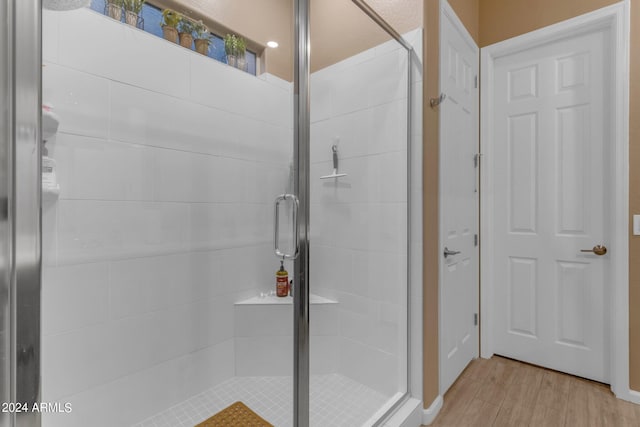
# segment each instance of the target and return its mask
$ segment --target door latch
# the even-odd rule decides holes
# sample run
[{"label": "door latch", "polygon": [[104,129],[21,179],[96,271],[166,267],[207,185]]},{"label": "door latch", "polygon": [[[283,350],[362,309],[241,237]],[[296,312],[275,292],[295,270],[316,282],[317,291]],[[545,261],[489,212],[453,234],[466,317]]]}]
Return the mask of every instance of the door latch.
[{"label": "door latch", "polygon": [[445,246],[444,253],[444,257],[447,258],[448,256],[452,256],[457,255],[461,253],[460,251],[456,251],[450,250],[446,247]]}]

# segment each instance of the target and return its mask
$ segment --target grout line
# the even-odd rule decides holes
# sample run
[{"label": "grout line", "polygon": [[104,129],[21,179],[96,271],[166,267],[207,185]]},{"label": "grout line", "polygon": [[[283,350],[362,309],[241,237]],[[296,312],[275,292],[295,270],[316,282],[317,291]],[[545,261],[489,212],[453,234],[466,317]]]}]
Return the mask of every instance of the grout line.
[{"label": "grout line", "polygon": [[[210,152],[189,150],[146,143],[136,142],[115,138],[111,138],[111,125],[109,120],[106,138],[103,136],[90,135],[71,130],[59,131],[57,135],[66,135],[91,139],[97,141],[91,143],[106,143],[113,142],[124,145],[132,146],[139,149],[162,150],[209,157],[213,157],[218,159],[233,160],[253,164],[272,166],[279,169],[288,167],[285,162],[280,162],[268,161],[261,159],[252,159],[234,156],[214,154]],[[65,141],[63,145],[72,145]],[[56,145],[59,143],[56,139]]]}]

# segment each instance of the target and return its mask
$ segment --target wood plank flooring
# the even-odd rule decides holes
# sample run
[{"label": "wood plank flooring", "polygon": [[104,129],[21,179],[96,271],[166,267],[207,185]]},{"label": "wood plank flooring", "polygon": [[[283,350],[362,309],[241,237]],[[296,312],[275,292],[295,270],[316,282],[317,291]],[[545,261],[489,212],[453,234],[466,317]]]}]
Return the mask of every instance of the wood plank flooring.
[{"label": "wood plank flooring", "polygon": [[431,425],[437,427],[518,427],[522,426],[543,427],[640,427],[640,406],[615,398],[607,385],[500,357],[495,356],[490,359],[477,359],[470,364],[456,382],[444,396],[444,404],[437,418]]}]

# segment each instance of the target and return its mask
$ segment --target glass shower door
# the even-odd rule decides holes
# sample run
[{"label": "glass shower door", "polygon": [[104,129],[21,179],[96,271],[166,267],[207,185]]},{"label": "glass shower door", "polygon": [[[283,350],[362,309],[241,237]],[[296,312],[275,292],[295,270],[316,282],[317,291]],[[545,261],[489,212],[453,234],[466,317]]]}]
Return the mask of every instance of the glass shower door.
[{"label": "glass shower door", "polygon": [[407,394],[408,358],[408,264],[409,84],[409,55],[407,49],[387,32],[393,28],[383,28],[384,22],[376,22],[364,11],[373,12],[373,18],[381,18],[363,2],[348,1],[332,2],[311,2],[310,147],[309,193],[310,215],[310,416],[312,426],[340,426],[375,425]]},{"label": "glass shower door", "polygon": [[[216,36],[232,33],[245,38],[247,49],[261,55],[257,76],[226,58],[224,46],[212,44],[209,56],[195,50],[188,40],[180,45],[160,28],[162,14],[153,1],[143,4],[144,29],[128,24],[119,7],[105,9],[104,0],[92,0],[91,7],[65,12],[44,10],[43,96],[59,118],[58,132],[45,143],[49,159],[56,162],[59,194],[50,191],[43,205],[43,400],[72,403],[70,414],[44,414],[43,427],[143,427],[160,425],[192,427],[239,402],[273,425],[292,426],[293,299],[273,296],[279,260],[273,253],[273,200],[278,194],[291,193],[292,114],[291,61],[292,2],[220,2],[215,6],[197,1],[171,2],[184,19],[202,19],[213,33],[217,22],[225,25]],[[265,47],[270,39],[282,43],[277,50]],[[293,275],[292,262],[287,260],[284,266]]]}]

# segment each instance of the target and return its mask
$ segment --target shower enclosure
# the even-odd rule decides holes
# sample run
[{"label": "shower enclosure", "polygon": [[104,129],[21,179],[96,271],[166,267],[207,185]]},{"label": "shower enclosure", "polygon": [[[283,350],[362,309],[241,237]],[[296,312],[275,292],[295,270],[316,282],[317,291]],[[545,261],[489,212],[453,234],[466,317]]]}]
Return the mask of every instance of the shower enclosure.
[{"label": "shower enclosure", "polygon": [[[39,0],[10,0],[0,5],[0,93],[1,97],[0,192],[0,396],[13,410],[0,412],[0,427],[196,426],[238,400],[274,426],[332,426],[383,425],[412,395],[410,376],[410,289],[415,277],[416,219],[412,148],[420,141],[412,94],[420,87],[420,22],[397,31],[363,0],[230,2],[225,8],[189,1],[147,1],[144,30],[102,15],[104,0],[93,0],[90,7],[64,12],[44,11]],[[246,36],[257,65],[255,75],[220,62],[221,54],[204,55],[159,37],[151,26],[167,4],[209,25],[215,38],[230,30]],[[281,261],[291,280],[291,296],[275,297],[275,274]],[[248,14],[265,17],[262,24],[242,25]],[[277,39],[281,50],[265,47],[268,40]]]}]

